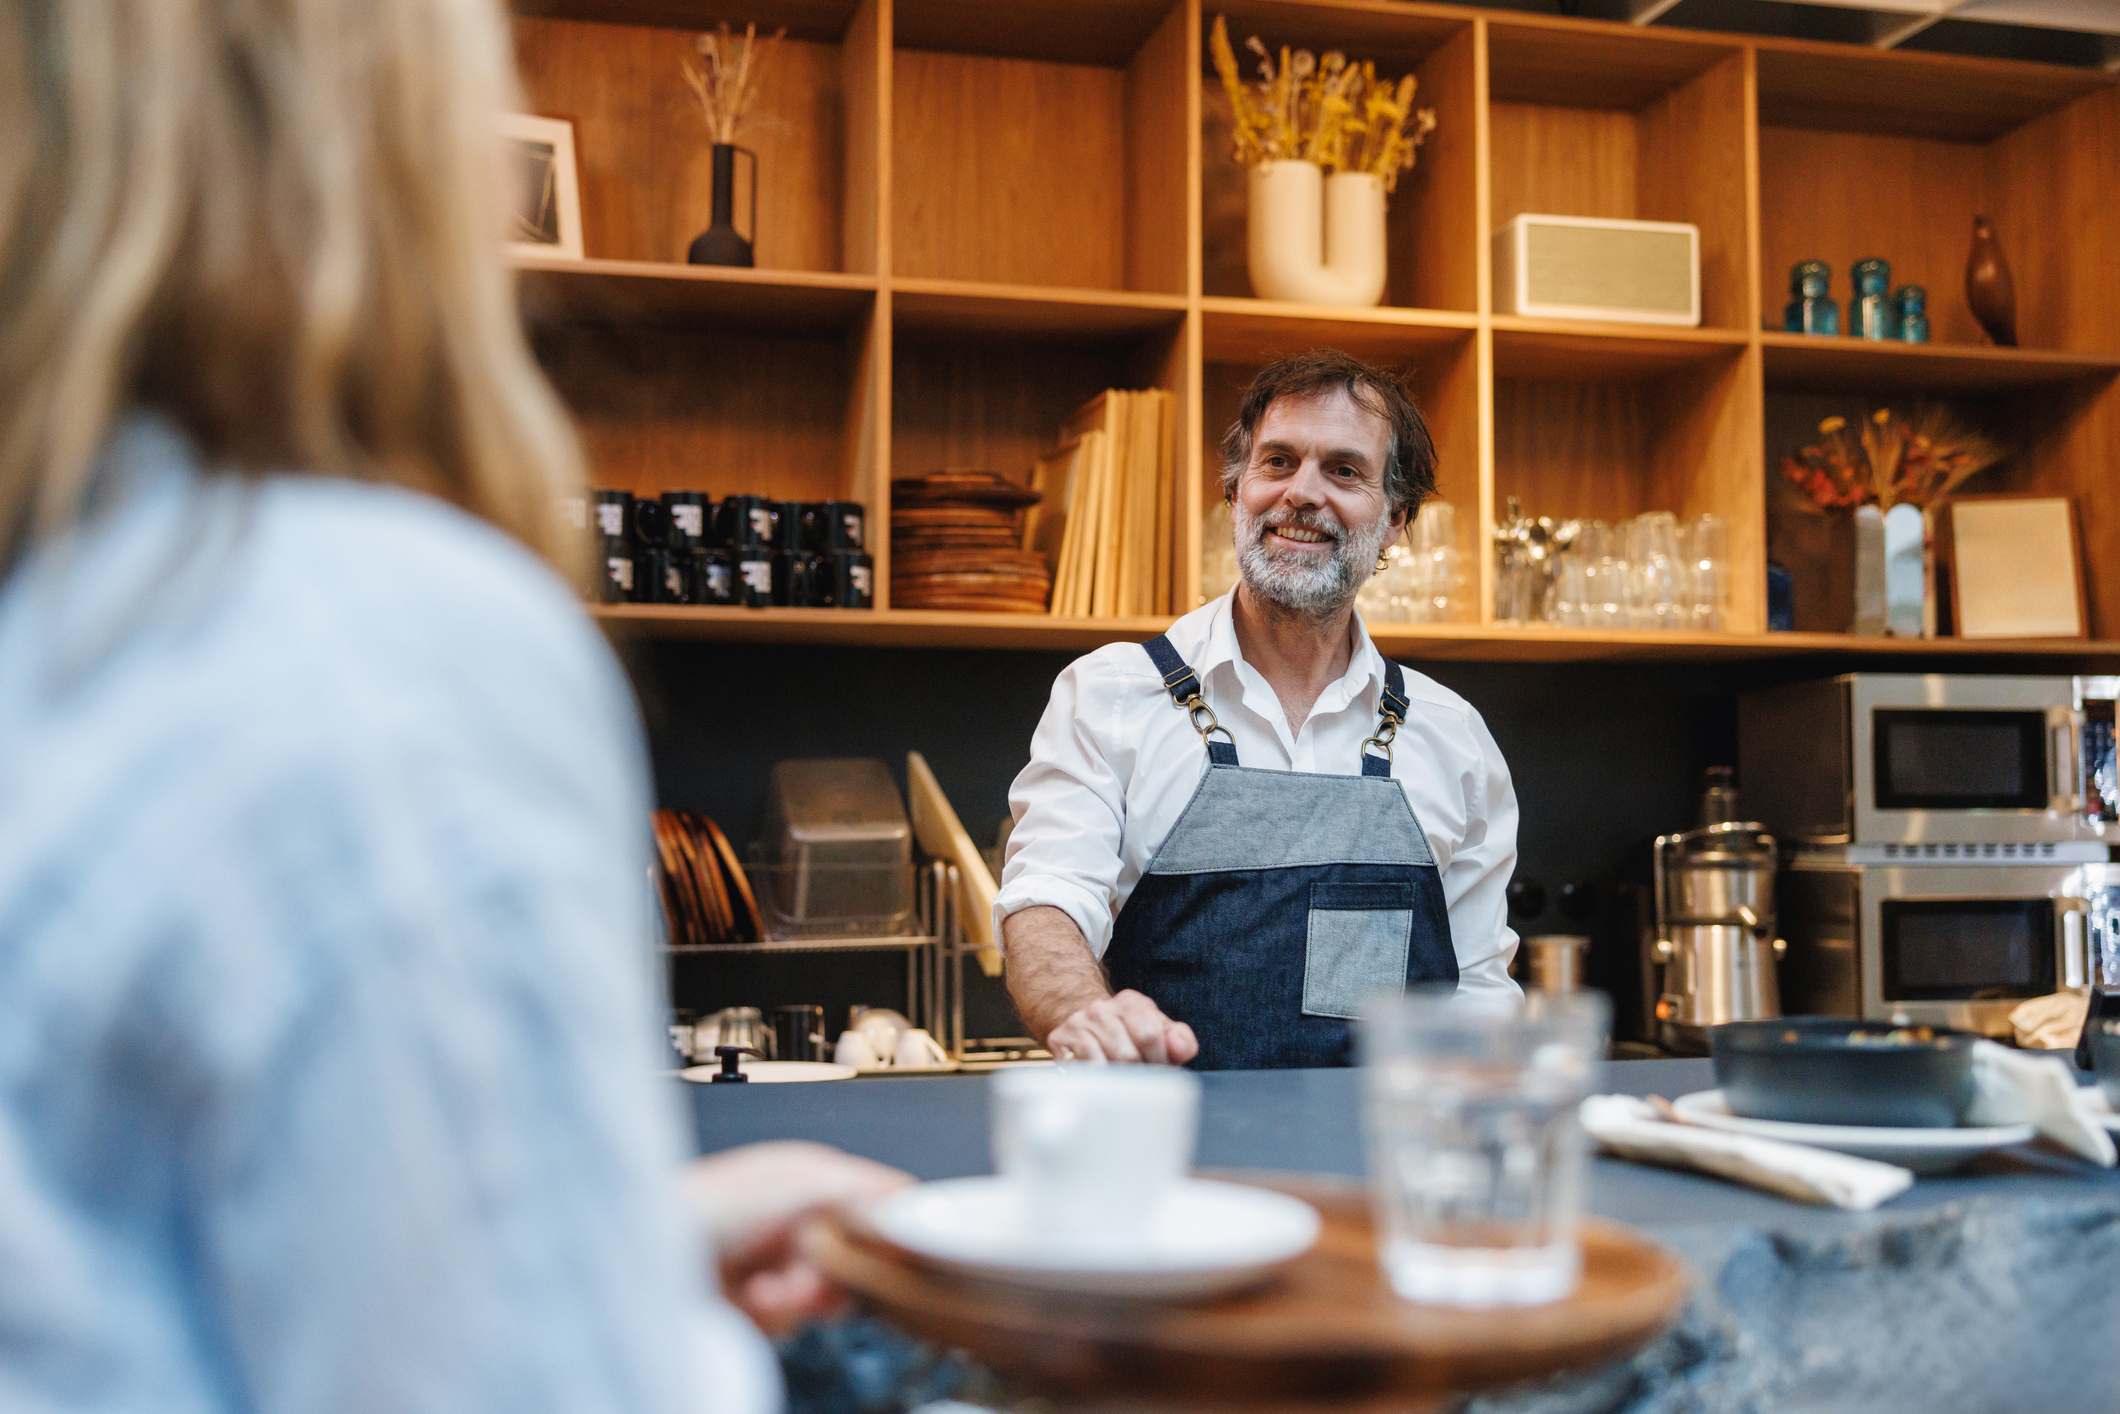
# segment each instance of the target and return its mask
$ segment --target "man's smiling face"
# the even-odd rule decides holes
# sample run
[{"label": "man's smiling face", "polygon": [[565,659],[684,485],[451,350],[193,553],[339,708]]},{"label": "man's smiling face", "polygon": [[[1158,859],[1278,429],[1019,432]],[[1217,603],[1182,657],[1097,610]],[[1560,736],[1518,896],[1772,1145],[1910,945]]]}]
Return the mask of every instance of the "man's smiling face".
[{"label": "man's smiling face", "polygon": [[1270,603],[1315,617],[1328,617],[1350,602],[1372,572],[1384,544],[1404,527],[1404,515],[1391,512],[1383,475],[1391,453],[1389,424],[1340,388],[1325,393],[1276,399],[1260,418],[1250,457],[1239,480],[1232,512],[1240,571],[1251,590]]}]

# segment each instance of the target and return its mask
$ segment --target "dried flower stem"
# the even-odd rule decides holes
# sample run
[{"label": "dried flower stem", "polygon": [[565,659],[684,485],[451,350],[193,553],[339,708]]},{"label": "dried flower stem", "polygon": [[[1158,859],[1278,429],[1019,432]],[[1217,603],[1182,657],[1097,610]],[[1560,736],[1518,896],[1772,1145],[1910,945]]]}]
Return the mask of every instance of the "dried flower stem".
[{"label": "dried flower stem", "polygon": [[[715,33],[699,33],[693,42],[705,62],[700,66],[684,60],[682,74],[697,98],[712,141],[717,144],[734,143],[756,94],[764,57],[754,24],[748,24],[741,42],[736,41],[730,26],[724,22]],[[784,27],[765,40],[763,49],[769,51],[786,33]]]},{"label": "dried flower stem", "polygon": [[1377,79],[1374,62],[1351,63],[1337,50],[1318,56],[1284,46],[1275,55],[1254,35],[1245,47],[1258,57],[1256,84],[1244,83],[1224,17],[1217,16],[1209,38],[1213,62],[1232,106],[1236,160],[1247,166],[1278,160],[1312,161],[1333,174],[1352,172],[1378,175],[1388,192],[1394,189],[1399,173],[1414,166],[1417,148],[1438,123],[1434,109],[1413,109],[1417,80],[1408,74],[1395,84]]}]

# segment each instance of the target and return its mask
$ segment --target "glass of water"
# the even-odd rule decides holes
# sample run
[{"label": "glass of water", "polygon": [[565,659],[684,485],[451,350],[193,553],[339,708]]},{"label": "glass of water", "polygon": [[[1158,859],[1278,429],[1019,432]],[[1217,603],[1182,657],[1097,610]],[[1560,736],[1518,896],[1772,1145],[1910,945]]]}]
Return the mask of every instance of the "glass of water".
[{"label": "glass of water", "polygon": [[1606,1044],[1610,1008],[1601,993],[1577,993],[1482,1005],[1442,991],[1382,997],[1366,1011],[1361,1032],[1365,1124],[1383,1267],[1396,1292],[1410,1300],[1460,1306],[1533,1305],[1560,1299],[1575,1290],[1582,1269],[1576,1233],[1584,1183],[1585,1144],[1575,1113],[1597,1075]]}]

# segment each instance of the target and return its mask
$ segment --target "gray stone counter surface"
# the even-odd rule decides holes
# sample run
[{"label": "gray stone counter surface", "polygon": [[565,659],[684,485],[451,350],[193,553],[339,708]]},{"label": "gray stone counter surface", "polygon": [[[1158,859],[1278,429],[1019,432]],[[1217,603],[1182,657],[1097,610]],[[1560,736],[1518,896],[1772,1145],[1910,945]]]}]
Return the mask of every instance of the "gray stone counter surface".
[{"label": "gray stone counter surface", "polygon": [[[1825,1414],[1904,1410],[1943,1414],[2120,1414],[2120,1176],[2037,1145],[1995,1153],[1954,1176],[1926,1180],[1874,1212],[1859,1214],[1795,1203],[1717,1180],[1599,1158],[1590,1165],[1589,1211],[1642,1228],[1691,1262],[1695,1291],[1680,1324],[1631,1361],[1541,1388],[1479,1400],[1480,1414],[1590,1414],[1604,1411]],[[809,1138],[889,1163],[925,1179],[990,1173],[985,1081],[970,1076],[816,1084],[688,1087],[704,1152],[769,1138]],[[1204,1073],[1199,1165],[1363,1176],[1356,1071]],[[1673,1097],[1714,1085],[1708,1061],[1641,1061],[1608,1065],[1604,1085],[1612,1091]]]}]

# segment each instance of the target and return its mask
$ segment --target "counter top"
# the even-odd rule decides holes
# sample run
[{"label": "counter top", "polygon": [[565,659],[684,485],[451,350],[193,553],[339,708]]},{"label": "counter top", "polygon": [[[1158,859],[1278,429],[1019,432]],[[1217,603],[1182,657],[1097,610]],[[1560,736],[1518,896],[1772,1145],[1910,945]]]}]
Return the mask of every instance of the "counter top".
[{"label": "counter top", "polygon": [[[1590,1164],[1589,1211],[1640,1227],[1687,1257],[1696,1271],[1695,1294],[1679,1326],[1629,1363],[1544,1390],[1479,1401],[1480,1411],[1803,1411],[1807,1414],[1892,1410],[2109,1414],[2120,1405],[2120,1174],[2030,1144],[1985,1157],[1957,1175],[1925,1180],[1870,1214],[1803,1205],[1706,1177],[1598,1158]],[[803,1085],[687,1087],[704,1152],[771,1137],[814,1139],[894,1165],[925,1179],[990,1173],[984,1080],[972,1076]],[[1364,1171],[1355,1070],[1204,1073],[1198,1162],[1202,1167],[1267,1168],[1360,1178]],[[1609,1091],[1672,1097],[1714,1085],[1708,1060],[1612,1062],[1603,1081]]]}]

